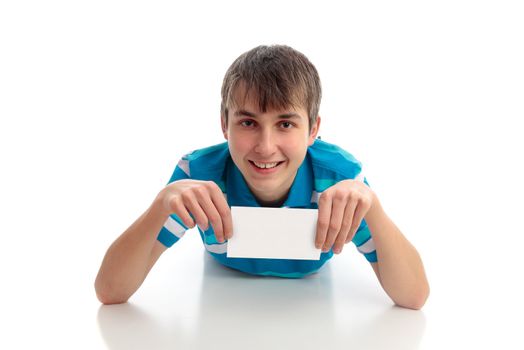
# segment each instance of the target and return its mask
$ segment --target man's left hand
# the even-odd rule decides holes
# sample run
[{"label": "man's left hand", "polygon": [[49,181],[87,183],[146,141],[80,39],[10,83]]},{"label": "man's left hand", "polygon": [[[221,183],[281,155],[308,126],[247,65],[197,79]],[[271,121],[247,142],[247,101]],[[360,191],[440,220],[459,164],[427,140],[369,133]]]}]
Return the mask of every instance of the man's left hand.
[{"label": "man's left hand", "polygon": [[322,248],[322,252],[327,252],[333,247],[334,253],[338,254],[342,251],[344,244],[351,241],[360,225],[360,223],[372,206],[375,198],[374,192],[362,181],[349,179],[341,181],[322,192],[320,196],[318,204],[319,208],[317,226],[317,230],[315,244],[317,248]]}]

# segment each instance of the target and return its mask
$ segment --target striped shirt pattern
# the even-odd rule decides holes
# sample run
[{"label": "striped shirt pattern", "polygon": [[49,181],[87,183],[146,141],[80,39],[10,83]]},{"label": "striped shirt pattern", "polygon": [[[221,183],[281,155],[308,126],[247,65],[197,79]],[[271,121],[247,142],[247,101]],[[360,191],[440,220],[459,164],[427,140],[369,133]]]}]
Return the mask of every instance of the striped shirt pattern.
[{"label": "striped shirt pattern", "polygon": [[[318,200],[323,191],[342,180],[357,179],[369,185],[362,172],[362,164],[350,154],[337,146],[318,139],[308,149],[305,159],[299,168],[287,198],[282,207],[318,209]],[[260,207],[246,183],[242,174],[232,160],[229,152],[228,143],[223,143],[194,151],[184,156],[178,163],[168,183],[183,179],[190,179],[215,182],[223,192],[229,206],[245,206]],[[318,271],[334,254],[332,250],[321,255],[319,260],[266,259],[250,258],[230,258],[226,257],[227,241],[223,243],[216,241],[213,229],[210,224],[206,231],[197,226],[205,248],[214,258],[224,265],[250,274],[294,278],[299,278]],[[177,215],[172,214],[167,220],[158,235],[158,240],[167,247],[170,247],[180,239],[188,229]],[[352,241],[369,262],[377,262],[375,246],[366,222],[363,219]]]}]

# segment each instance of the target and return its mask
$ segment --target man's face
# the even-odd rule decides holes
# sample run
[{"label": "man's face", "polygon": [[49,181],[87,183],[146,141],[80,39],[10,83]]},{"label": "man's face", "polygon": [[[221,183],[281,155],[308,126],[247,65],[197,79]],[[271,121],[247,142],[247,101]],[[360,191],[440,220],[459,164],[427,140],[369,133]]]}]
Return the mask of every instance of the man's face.
[{"label": "man's face", "polygon": [[287,195],[297,172],[305,157],[308,147],[314,143],[320,123],[320,116],[309,134],[308,116],[307,112],[303,107],[296,109],[291,107],[284,110],[274,110],[262,113],[253,99],[248,96],[243,103],[229,109],[227,126],[222,117],[222,128],[225,139],[228,140],[230,152],[233,160],[243,175],[251,191],[262,205],[281,204]]}]

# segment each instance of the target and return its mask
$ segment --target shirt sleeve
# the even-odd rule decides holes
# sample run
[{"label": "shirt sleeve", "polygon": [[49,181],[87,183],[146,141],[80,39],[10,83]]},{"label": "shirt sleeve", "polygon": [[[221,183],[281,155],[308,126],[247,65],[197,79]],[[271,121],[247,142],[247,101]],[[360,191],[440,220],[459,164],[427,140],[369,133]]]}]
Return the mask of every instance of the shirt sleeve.
[{"label": "shirt sleeve", "polygon": [[[370,231],[365,219],[363,219],[359,227],[352,240],[352,242],[356,245],[357,249],[368,261],[373,263],[378,261],[374,242]],[[368,186],[367,178],[361,177],[362,181]]]},{"label": "shirt sleeve", "polygon": [[367,224],[364,219],[363,219],[359,227],[352,240],[352,241],[356,246],[358,251],[363,254],[366,259],[370,262],[376,262],[378,261],[374,242],[370,232]]},{"label": "shirt sleeve", "polygon": [[[158,241],[168,248],[177,242],[185,233],[189,229],[183,223],[181,219],[175,214],[171,214],[166,221],[158,234],[157,239]],[[169,184],[175,181],[186,179],[190,179],[189,161],[186,155],[179,161],[168,183]]]}]

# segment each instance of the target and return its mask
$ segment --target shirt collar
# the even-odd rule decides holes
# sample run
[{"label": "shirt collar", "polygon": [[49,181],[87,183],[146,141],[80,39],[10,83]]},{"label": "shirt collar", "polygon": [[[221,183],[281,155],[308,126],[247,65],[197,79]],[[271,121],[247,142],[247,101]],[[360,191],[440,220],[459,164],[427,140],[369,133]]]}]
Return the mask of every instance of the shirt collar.
[{"label": "shirt collar", "polygon": [[[307,154],[298,170],[288,195],[282,207],[299,208],[309,208],[311,203],[311,199],[313,188],[313,172],[309,154]],[[226,191],[228,204],[231,206],[243,206],[260,207],[254,196],[248,186],[241,172],[233,161],[231,157],[228,156],[226,176]]]}]

